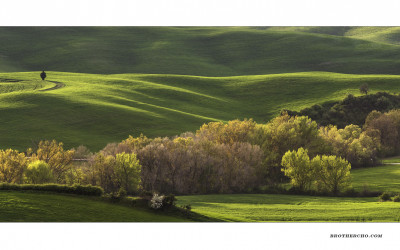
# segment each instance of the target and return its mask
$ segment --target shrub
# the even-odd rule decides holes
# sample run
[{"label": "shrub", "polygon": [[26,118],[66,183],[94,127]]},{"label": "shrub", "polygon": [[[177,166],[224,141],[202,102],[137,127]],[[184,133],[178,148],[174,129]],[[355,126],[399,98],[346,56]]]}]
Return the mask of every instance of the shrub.
[{"label": "shrub", "polygon": [[393,197],[393,202],[400,202],[400,195],[397,195]]},{"label": "shrub", "polygon": [[379,200],[383,202],[386,201],[390,201],[391,199],[391,197],[389,193],[388,192],[384,192],[379,196]]},{"label": "shrub", "polygon": [[163,195],[159,195],[155,193],[149,203],[150,208],[157,210],[161,209],[163,207],[163,203],[164,197]]},{"label": "shrub", "polygon": [[369,87],[367,83],[365,83],[361,85],[360,84],[360,88],[359,86],[360,93],[367,95],[369,91]]},{"label": "shrub", "polygon": [[164,196],[164,198],[162,202],[163,206],[163,208],[169,208],[173,206],[175,206],[175,204],[176,200],[175,195],[171,194],[170,195]]},{"label": "shrub", "polygon": [[127,195],[127,191],[122,187],[121,187],[118,192],[117,195],[117,196],[122,198],[126,196]]},{"label": "shrub", "polygon": [[181,207],[187,211],[191,211],[191,204],[186,204],[188,205],[184,205]]},{"label": "shrub", "polygon": [[25,183],[36,184],[49,183],[54,181],[53,175],[50,167],[46,162],[37,160],[31,163],[28,166],[24,173],[25,177]]},{"label": "shrub", "polygon": [[185,205],[182,205],[181,207],[183,210],[184,214],[188,215],[190,213],[191,209],[191,205],[189,204]]}]

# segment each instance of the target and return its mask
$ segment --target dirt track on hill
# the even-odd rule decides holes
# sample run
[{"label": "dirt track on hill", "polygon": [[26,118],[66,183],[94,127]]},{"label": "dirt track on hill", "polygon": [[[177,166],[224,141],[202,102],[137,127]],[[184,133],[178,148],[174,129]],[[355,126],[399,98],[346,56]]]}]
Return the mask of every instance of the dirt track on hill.
[{"label": "dirt track on hill", "polygon": [[61,88],[65,86],[65,84],[60,82],[54,81],[48,81],[53,83],[56,84],[54,87],[49,88],[41,90],[38,91],[49,91]]}]

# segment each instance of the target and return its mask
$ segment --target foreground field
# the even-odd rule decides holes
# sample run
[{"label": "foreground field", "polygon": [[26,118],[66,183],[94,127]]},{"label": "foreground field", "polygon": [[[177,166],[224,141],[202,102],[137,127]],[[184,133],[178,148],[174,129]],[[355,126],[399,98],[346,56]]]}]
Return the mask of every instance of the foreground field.
[{"label": "foreground field", "polygon": [[[387,221],[398,222],[400,219],[400,203],[396,202],[379,202],[377,197],[362,198],[350,197],[320,197],[293,195],[263,194],[239,194],[235,195],[211,195],[183,196],[179,197],[178,201],[180,205],[188,204],[192,204],[192,211],[215,219],[227,221],[336,221],[373,221],[382,222]],[[400,165],[393,164],[359,169],[355,169],[351,171],[353,188],[359,192],[364,191],[387,191],[395,194],[400,192]],[[392,157],[394,158],[385,159],[384,162],[398,162],[399,157]]]},{"label": "foreground field", "polygon": [[364,221],[368,222],[372,221],[379,222],[389,221],[396,222],[400,220],[400,203],[392,202],[378,202],[378,198],[352,198],[320,197],[289,195],[261,194],[236,194],[234,195],[213,195],[181,196],[177,198],[180,205],[191,204],[192,211],[216,219],[226,221],[241,221],[245,222],[266,221],[324,221],[329,222]]},{"label": "foreground field", "polygon": [[0,222],[178,222],[185,221],[185,219],[162,215],[139,209],[112,204],[101,201],[97,201],[87,197],[33,192],[0,191]]},{"label": "foreground field", "polygon": [[48,72],[47,82],[38,81],[39,72],[26,72],[24,73],[0,73],[0,113],[2,120],[0,127],[0,148],[12,148],[23,150],[31,146],[33,141],[45,139],[56,139],[65,143],[66,147],[85,145],[94,151],[101,149],[108,143],[122,140],[130,135],[137,136],[143,133],[148,136],[169,136],[198,129],[203,123],[212,121],[251,118],[258,122],[267,122],[283,109],[298,110],[315,104],[333,100],[339,100],[350,94],[359,95],[359,86],[363,83],[368,83],[372,92],[382,91],[399,92],[400,76],[382,75],[351,75],[323,72],[314,72],[228,77],[208,77],[173,75],[154,75],[132,74],[106,75]]}]

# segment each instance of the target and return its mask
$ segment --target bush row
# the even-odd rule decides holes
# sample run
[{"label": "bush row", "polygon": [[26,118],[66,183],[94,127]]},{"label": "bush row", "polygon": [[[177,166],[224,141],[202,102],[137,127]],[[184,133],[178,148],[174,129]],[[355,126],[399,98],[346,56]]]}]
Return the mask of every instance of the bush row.
[{"label": "bush row", "polygon": [[94,196],[100,196],[103,194],[103,190],[101,187],[89,185],[78,185],[76,184],[71,186],[56,184],[18,184],[4,183],[0,183],[0,190],[18,190],[45,191],[60,193],[64,193],[81,195]]}]

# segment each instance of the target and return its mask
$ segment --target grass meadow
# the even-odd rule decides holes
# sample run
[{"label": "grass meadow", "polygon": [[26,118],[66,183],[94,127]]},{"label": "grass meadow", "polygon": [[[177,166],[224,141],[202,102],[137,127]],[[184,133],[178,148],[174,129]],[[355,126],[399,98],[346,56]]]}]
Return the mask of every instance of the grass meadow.
[{"label": "grass meadow", "polygon": [[387,221],[396,222],[400,220],[400,203],[396,202],[379,202],[377,197],[367,198],[361,198],[327,197],[273,194],[234,194],[230,195],[214,195],[178,196],[178,205],[192,204],[192,211],[212,218],[224,221],[245,222],[306,222],[317,222],[321,221],[330,222],[383,222]]},{"label": "grass meadow", "polygon": [[365,190],[370,191],[383,191],[396,193],[400,193],[400,165],[390,164],[370,168],[356,169],[351,171],[352,179],[352,184],[353,188],[357,191],[361,191]]}]

